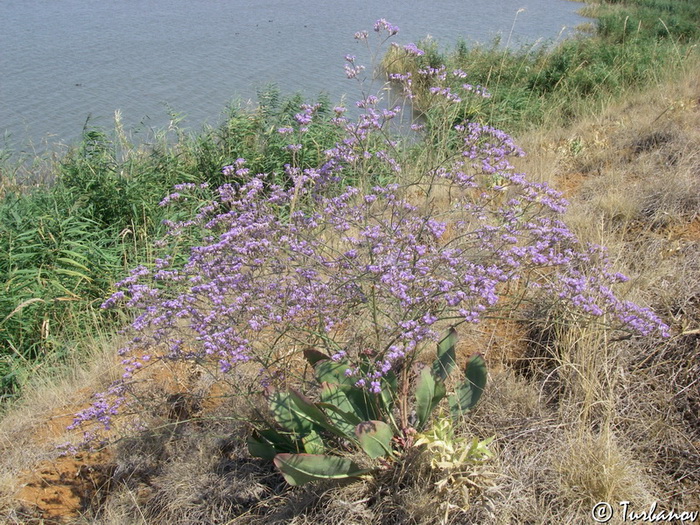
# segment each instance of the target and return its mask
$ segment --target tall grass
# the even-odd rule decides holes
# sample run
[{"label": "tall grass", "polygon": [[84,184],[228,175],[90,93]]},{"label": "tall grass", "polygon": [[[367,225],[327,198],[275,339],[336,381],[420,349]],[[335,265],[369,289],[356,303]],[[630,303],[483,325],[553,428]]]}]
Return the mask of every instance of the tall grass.
[{"label": "tall grass", "polygon": [[493,97],[479,107],[465,106],[463,114],[511,131],[522,131],[546,125],[566,124],[598,112],[606,104],[639,89],[654,85],[682,67],[688,55],[696,52],[696,45],[700,30],[700,10],[693,1],[650,0],[619,0],[586,7],[582,13],[595,18],[594,28],[583,28],[578,35],[558,43],[534,44],[514,50],[503,47],[500,40],[470,48],[463,42],[441,53],[434,42],[428,42],[425,55],[415,57],[395,47],[384,57],[383,66],[387,73],[412,71],[417,95],[414,104],[422,111],[429,113],[432,98],[426,93],[432,83],[416,74],[421,68],[444,66],[449,70],[461,68],[468,73],[468,83],[486,86]]},{"label": "tall grass", "polygon": [[[204,128],[200,133],[188,133],[178,127],[176,116],[169,130],[157,131],[142,144],[135,144],[116,115],[114,129],[86,128],[80,142],[51,164],[50,184],[34,184],[38,174],[33,169],[46,170],[45,164],[24,164],[5,152],[0,157],[0,171],[3,176],[0,198],[0,399],[16,396],[38,365],[66,354],[72,346],[64,338],[80,333],[86,319],[96,318],[108,327],[112,319],[98,308],[111,291],[111,285],[136,264],[150,265],[154,260],[153,243],[163,231],[163,219],[181,220],[196,210],[181,205],[176,212],[158,205],[176,184],[194,183],[215,188],[225,181],[220,168],[246,156],[253,171],[277,173],[283,183],[284,165],[292,162],[292,154],[276,129],[289,125],[303,100],[300,96],[282,97],[278,89],[271,86],[260,92],[258,106],[230,105],[220,126]],[[322,117],[304,137],[307,159],[300,159],[302,166],[318,164],[323,151],[334,143],[335,132],[329,125],[329,101],[321,98],[319,112]],[[189,241],[183,238],[183,252]]]},{"label": "tall grass", "polygon": [[107,235],[94,220],[82,215],[79,207],[68,205],[60,196],[46,192],[27,195],[11,195],[6,197],[0,211],[0,269],[3,279],[3,293],[0,297],[0,343],[3,349],[0,363],[1,387],[4,393],[10,392],[25,379],[26,373],[36,361],[61,350],[61,330],[69,322],[79,322],[85,309],[91,309],[109,287],[111,279],[121,267],[117,251],[108,245]]}]

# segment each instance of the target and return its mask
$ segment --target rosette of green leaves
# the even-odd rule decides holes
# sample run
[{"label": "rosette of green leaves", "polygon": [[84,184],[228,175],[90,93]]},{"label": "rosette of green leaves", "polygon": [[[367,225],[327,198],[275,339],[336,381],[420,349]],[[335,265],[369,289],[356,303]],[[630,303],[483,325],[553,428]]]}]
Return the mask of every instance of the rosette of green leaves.
[{"label": "rosette of green leaves", "polygon": [[[314,368],[316,379],[321,386],[318,401],[312,401],[293,389],[274,392],[269,397],[270,411],[279,428],[267,428],[254,432],[247,442],[251,455],[273,461],[289,484],[296,485],[323,479],[345,479],[358,477],[371,472],[349,459],[332,454],[341,448],[361,450],[373,459],[392,457],[394,436],[399,430],[393,415],[398,383],[395,373],[390,372],[381,378],[382,394],[374,394],[356,385],[356,380],[345,373],[349,367],[345,361],[334,361],[321,352],[310,350],[304,354]],[[456,332],[452,329],[438,345],[437,357],[432,366],[424,369],[419,377],[415,394],[415,405],[418,431],[424,428],[435,408],[446,395],[445,380],[456,366],[455,352]],[[459,417],[478,402],[486,381],[486,367],[482,356],[474,355],[468,361],[465,371],[466,378],[448,398],[453,418]]]},{"label": "rosette of green leaves", "polygon": [[318,402],[312,401],[293,389],[275,392],[269,396],[269,406],[273,417],[280,428],[268,428],[254,432],[247,442],[251,455],[272,460],[290,484],[299,485],[312,481],[324,479],[341,479],[358,477],[369,472],[349,459],[326,453],[334,450],[329,444],[349,448],[358,448],[373,459],[393,455],[392,444],[394,432],[391,426],[378,418],[380,413],[391,412],[396,384],[395,376],[391,375],[384,381],[384,386],[393,392],[380,397],[356,386],[353,380],[345,375],[348,365],[341,362],[335,362],[320,352],[306,352],[306,356],[315,369],[316,378],[321,386]]}]

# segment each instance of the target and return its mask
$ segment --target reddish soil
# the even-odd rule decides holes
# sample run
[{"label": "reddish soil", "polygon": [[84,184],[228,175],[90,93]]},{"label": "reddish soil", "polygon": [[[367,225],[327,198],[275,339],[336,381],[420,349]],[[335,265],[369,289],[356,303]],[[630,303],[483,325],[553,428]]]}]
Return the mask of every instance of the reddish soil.
[{"label": "reddish soil", "polygon": [[[91,508],[96,508],[108,495],[115,466],[112,452],[108,447],[100,451],[61,456],[57,450],[55,459],[42,461],[28,468],[19,475],[16,492],[13,498],[18,504],[25,519],[38,523],[54,525],[68,522],[87,512]],[[189,364],[171,365],[160,362],[144,371],[147,380],[165,396],[171,406],[165,408],[166,418],[177,419],[191,415],[182,413],[180,399],[184,397],[182,392],[191,392],[198,375]],[[75,398],[85,400],[80,404],[73,404],[60,407],[49,414],[33,431],[29,446],[50,451],[56,443],[80,441],[81,432],[67,430],[77,412],[89,406],[91,394],[86,388],[76,394]],[[209,406],[216,405],[210,401]]]},{"label": "reddish soil", "polygon": [[72,456],[60,457],[54,460],[42,462],[35,466],[34,471],[23,474],[19,491],[15,495],[16,500],[45,523],[61,523],[77,516],[106,496],[114,466],[111,462],[111,455],[108,451]]}]

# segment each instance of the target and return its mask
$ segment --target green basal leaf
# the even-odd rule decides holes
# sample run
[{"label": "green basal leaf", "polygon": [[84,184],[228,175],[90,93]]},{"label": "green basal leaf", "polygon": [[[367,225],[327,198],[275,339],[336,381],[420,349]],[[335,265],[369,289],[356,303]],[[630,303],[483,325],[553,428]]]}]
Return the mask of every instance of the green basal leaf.
[{"label": "green basal leaf", "polygon": [[261,429],[254,431],[247,441],[249,452],[255,457],[260,457],[271,461],[277,453],[292,453],[301,452],[301,444],[294,441],[291,437],[272,428]]},{"label": "green basal leaf", "polygon": [[335,456],[308,454],[278,454],[274,460],[274,464],[281,472],[288,483],[296,486],[319,480],[344,479],[355,478],[367,474],[370,470],[361,468],[351,460]]},{"label": "green basal leaf", "polygon": [[320,395],[321,402],[316,405],[324,410],[330,421],[345,434],[348,439],[353,439],[355,427],[363,420],[356,413],[355,409],[347,396],[346,387],[324,383],[321,390]]},{"label": "green basal leaf", "polygon": [[356,380],[346,375],[346,372],[349,368],[347,364],[343,362],[337,362],[330,360],[324,360],[316,363],[315,368],[316,376],[319,383],[328,383],[353,387],[356,381]]},{"label": "green basal leaf", "polygon": [[289,393],[293,402],[298,409],[315,425],[324,429],[340,437],[345,438],[346,434],[331,421],[324,411],[301,394],[290,388]]},{"label": "green basal leaf", "polygon": [[313,417],[310,417],[304,410],[300,409],[292,395],[291,392],[277,391],[271,395],[269,401],[272,414],[275,420],[285,429],[291,432],[301,435],[306,435],[313,431],[317,424]]},{"label": "green basal leaf", "polygon": [[436,380],[429,368],[424,368],[421,374],[416,390],[416,409],[418,421],[417,427],[420,431],[428,421],[433,410],[445,395],[447,391],[444,384],[441,380]]},{"label": "green basal leaf", "polygon": [[250,436],[247,441],[248,452],[252,455],[250,456],[262,458],[269,461],[272,461],[279,451],[278,451],[268,442],[254,436]]},{"label": "green basal leaf", "polygon": [[325,451],[325,446],[321,437],[318,433],[312,431],[311,433],[303,437],[302,440],[305,452],[311,454],[323,454]]},{"label": "green basal leaf", "polygon": [[354,409],[354,413],[359,416],[361,421],[373,420],[380,419],[377,403],[379,396],[369,393],[367,390],[352,386],[354,387],[346,389],[346,394]]},{"label": "green basal leaf", "polygon": [[433,375],[440,380],[445,381],[448,375],[453,371],[456,366],[456,348],[457,334],[455,328],[450,328],[448,334],[438,343],[437,350],[437,357],[432,366]]},{"label": "green basal leaf", "polygon": [[398,380],[396,374],[392,371],[390,371],[381,378],[381,388],[380,401],[381,401],[384,414],[388,415],[393,420],[393,408],[397,398],[396,392],[398,387]]},{"label": "green basal leaf", "polygon": [[473,404],[476,404],[479,400],[482,394],[486,384],[488,374],[486,362],[481,354],[473,354],[467,362],[465,369],[465,374],[467,379],[472,385],[474,389],[474,395],[472,399]]},{"label": "green basal leaf", "polygon": [[449,397],[449,402],[451,413],[454,419],[458,419],[467,411],[474,407],[479,400],[485,387],[487,379],[487,371],[486,362],[480,354],[474,354],[467,362],[465,373],[466,379],[455,388],[455,393]]},{"label": "green basal leaf", "polygon": [[393,432],[390,426],[386,423],[382,421],[365,421],[356,426],[355,432],[361,447],[372,459],[393,455],[391,443],[393,436]]}]

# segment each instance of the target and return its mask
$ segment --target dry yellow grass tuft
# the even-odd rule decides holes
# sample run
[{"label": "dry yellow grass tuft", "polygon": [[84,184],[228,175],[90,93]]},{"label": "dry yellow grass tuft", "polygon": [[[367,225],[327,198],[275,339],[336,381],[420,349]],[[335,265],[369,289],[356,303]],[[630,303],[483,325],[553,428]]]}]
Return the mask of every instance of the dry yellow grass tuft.
[{"label": "dry yellow grass tuft", "polygon": [[609,431],[598,434],[579,431],[570,435],[568,439],[555,457],[555,468],[559,476],[561,499],[579,507],[579,513],[583,515],[591,510],[595,504],[602,501],[607,502],[633,501],[640,508],[647,508],[655,500],[646,484],[648,480],[641,467],[625,449],[618,446],[615,438]]}]

